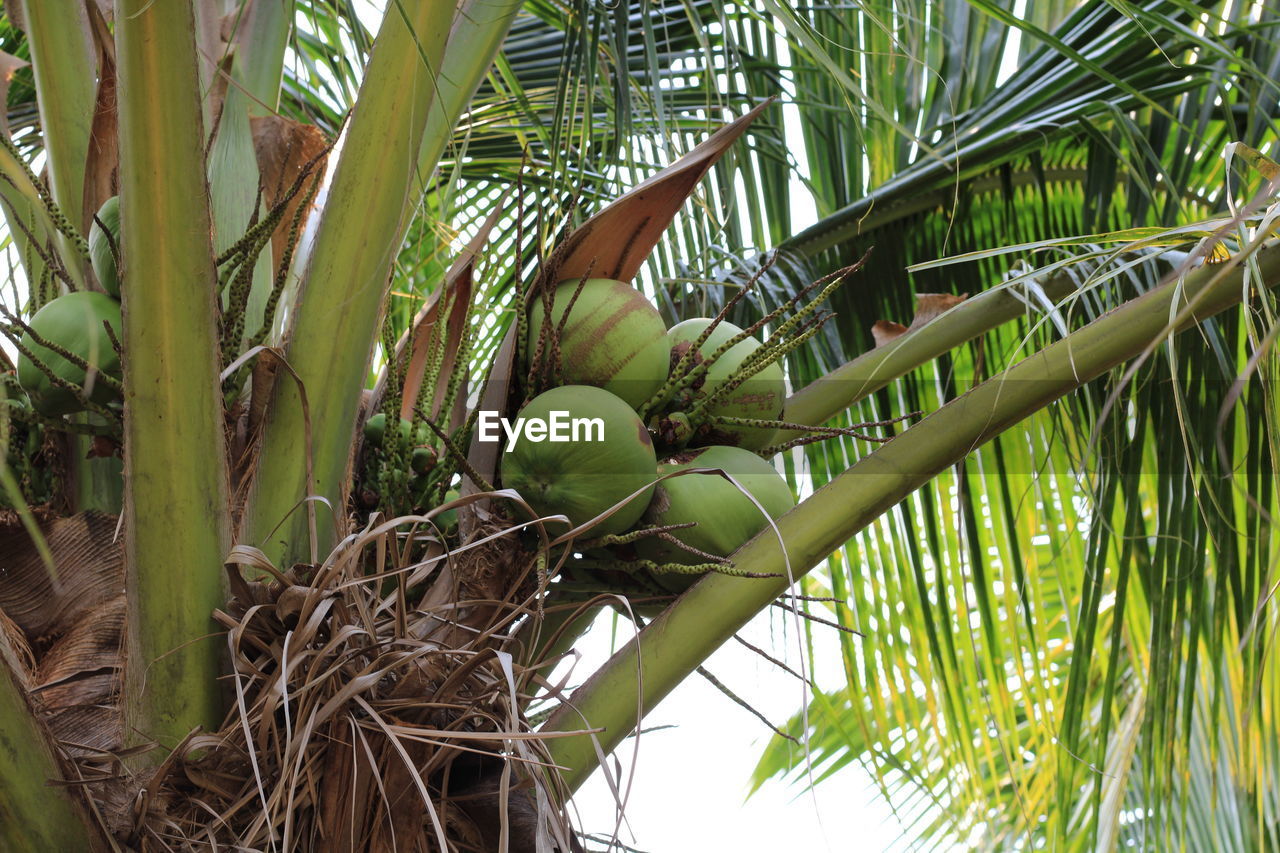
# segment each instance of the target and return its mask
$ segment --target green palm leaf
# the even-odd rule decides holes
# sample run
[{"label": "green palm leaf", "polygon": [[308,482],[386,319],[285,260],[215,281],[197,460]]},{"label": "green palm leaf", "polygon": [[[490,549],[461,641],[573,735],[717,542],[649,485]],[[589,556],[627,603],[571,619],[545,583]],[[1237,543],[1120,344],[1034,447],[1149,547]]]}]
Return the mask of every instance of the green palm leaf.
[{"label": "green palm leaf", "polygon": [[[873,772],[916,841],[997,847],[1038,838],[1060,847],[1127,844],[1249,850],[1277,825],[1268,773],[1259,769],[1274,744],[1243,756],[1230,747],[1240,737],[1272,741],[1259,700],[1274,677],[1265,653],[1271,609],[1260,604],[1275,551],[1264,516],[1275,511],[1274,401],[1265,382],[1234,399],[1231,384],[1274,323],[1265,305],[1261,317],[1229,316],[1206,326],[1202,337],[1174,342],[1132,376],[1103,379],[976,453],[851,542],[817,583],[845,601],[828,612],[866,635],[841,641],[849,687],[817,698],[807,711],[812,752],[807,756],[779,738],[762,757],[756,781],[785,772],[801,783],[857,761]],[[855,181],[824,174],[812,183],[833,213],[781,246],[785,261],[774,268],[777,289],[875,246],[863,280],[837,296],[838,319],[821,352],[793,356],[790,376],[797,387],[871,346],[869,325],[880,317],[908,320],[915,292],[978,292],[1000,281],[1020,254],[1041,268],[1086,250],[1085,241],[1050,242],[1070,235],[1194,221],[1224,204],[1221,150],[1234,138],[1260,148],[1275,138],[1272,117],[1256,106],[1275,98],[1272,13],[1219,20],[1220,6],[1171,3],[1081,5],[1048,32],[1045,21],[1016,20],[994,4],[974,3],[934,38],[973,51],[958,62],[971,75],[920,104],[910,92],[894,103],[923,110],[940,158],[911,146],[895,155],[886,141],[873,157],[859,116],[828,115],[826,138],[856,139],[869,150]],[[1047,316],[1039,305],[1019,327],[995,331],[865,400],[838,423],[877,420],[913,410],[930,411],[1002,365],[1157,282],[1169,267],[1148,261],[1084,285],[1063,310]],[[981,61],[1003,38],[989,33],[966,40],[961,21],[980,28],[1017,25],[1024,30],[1021,69],[998,86]],[[843,470],[866,449],[846,441],[805,454],[816,486]],[[974,262],[943,266],[921,262],[968,252]],[[1013,243],[1041,248],[1008,255],[984,250]],[[931,55],[904,37],[900,55]],[[1203,12],[1216,27],[1199,28],[1192,15]],[[881,159],[893,165],[885,175],[867,167]],[[925,76],[947,76],[939,59]],[[938,106],[954,92],[961,107]],[[821,144],[806,140],[811,163]]]}]

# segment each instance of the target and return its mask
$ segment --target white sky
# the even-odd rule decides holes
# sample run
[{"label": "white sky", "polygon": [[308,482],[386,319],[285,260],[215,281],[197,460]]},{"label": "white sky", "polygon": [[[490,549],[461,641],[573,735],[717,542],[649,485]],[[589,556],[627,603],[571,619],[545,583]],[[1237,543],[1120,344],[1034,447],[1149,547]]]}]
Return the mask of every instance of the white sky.
[{"label": "white sky", "polygon": [[[618,835],[620,842],[650,853],[712,853],[716,851],[834,853],[889,850],[902,834],[886,803],[875,794],[870,775],[854,764],[819,785],[813,793],[771,779],[748,800],[749,778],[772,732],[701,677],[694,674],[646,717],[645,727],[673,726],[642,735],[638,753],[630,739],[614,753],[623,766],[622,780],[634,764],[635,771],[625,810],[627,822]],[[739,644],[730,641],[704,665],[712,674],[780,726],[803,706],[801,683]],[[616,821],[613,795],[598,771],[573,798],[581,831],[610,837]],[[744,639],[799,668],[794,628],[765,612],[740,633]],[[610,649],[610,617],[606,613],[576,646],[584,656],[576,671],[584,676],[606,659]],[[834,631],[820,627],[822,643],[814,674],[820,686],[833,689],[842,683]]]}]

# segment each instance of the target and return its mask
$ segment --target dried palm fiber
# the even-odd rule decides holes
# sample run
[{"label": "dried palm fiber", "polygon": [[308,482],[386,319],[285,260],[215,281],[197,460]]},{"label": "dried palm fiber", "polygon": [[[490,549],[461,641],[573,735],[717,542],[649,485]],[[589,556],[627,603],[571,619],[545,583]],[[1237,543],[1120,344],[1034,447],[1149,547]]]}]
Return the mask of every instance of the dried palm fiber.
[{"label": "dried palm fiber", "polygon": [[[252,548],[237,548],[228,560],[233,599],[215,616],[226,630],[233,708],[218,733],[194,733],[156,769],[135,775],[125,765],[118,703],[123,605],[123,562],[112,516],[89,513],[47,521],[42,527],[58,571],[52,579],[23,530],[11,525],[0,537],[0,623],[24,658],[32,693],[106,828],[122,845],[143,850],[271,849],[393,851],[490,851],[504,842],[513,853],[542,850],[581,850],[560,807],[564,794],[544,771],[546,751],[521,715],[531,674],[501,649],[513,619],[536,611],[535,555],[522,550],[508,530],[490,521],[477,523],[468,543],[448,553],[425,516],[391,520],[348,537],[323,563],[280,572]],[[446,577],[450,594],[424,594]]]},{"label": "dried palm fiber", "polygon": [[51,575],[34,543],[17,521],[0,525],[0,611],[21,634],[22,643],[30,650],[30,668],[27,675],[31,695],[49,729],[70,753],[119,749],[122,742],[118,700],[124,608],[123,551],[115,540],[116,518],[97,512],[86,512],[71,517],[47,519],[40,525],[57,573]]},{"label": "dried palm fiber", "polygon": [[[557,804],[564,796],[543,771],[546,751],[521,715],[527,676],[501,648],[507,625],[532,605],[531,561],[504,527],[479,526],[468,543],[447,553],[425,516],[387,521],[350,536],[321,564],[278,571],[255,549],[238,547],[230,557],[231,602],[217,617],[226,630],[235,705],[219,733],[189,737],[142,795],[127,841],[149,849],[204,850],[214,846],[339,851],[488,851],[498,849],[504,833],[511,853],[581,849]],[[461,599],[433,607],[423,594],[448,565]],[[264,580],[246,579],[244,568],[267,574]]]}]

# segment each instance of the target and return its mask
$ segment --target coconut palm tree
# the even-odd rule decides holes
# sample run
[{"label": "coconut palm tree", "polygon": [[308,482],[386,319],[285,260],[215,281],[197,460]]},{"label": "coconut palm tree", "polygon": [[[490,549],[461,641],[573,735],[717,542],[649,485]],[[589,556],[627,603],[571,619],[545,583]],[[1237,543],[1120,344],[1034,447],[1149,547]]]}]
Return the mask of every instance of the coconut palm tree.
[{"label": "coconut palm tree", "polygon": [[[68,291],[101,290],[114,265],[122,283],[121,378],[88,362],[63,390],[82,405],[71,416],[6,405],[8,522],[0,692],[0,832],[12,849],[239,846],[330,849],[575,849],[558,806],[664,695],[795,580],[838,622],[849,687],[815,697],[762,759],[760,777],[793,771],[807,781],[855,760],[872,769],[913,835],[927,842],[1258,846],[1273,837],[1270,639],[1276,408],[1270,393],[1278,255],[1269,245],[1276,51],[1273,10],[1251,3],[1019,4],[684,4],[395,0],[371,33],[351,5],[322,2],[27,3],[6,3],[9,121],[0,188],[16,272],[7,332],[20,345],[36,311]],[[493,449],[470,441],[479,408],[513,412],[527,394],[525,309],[558,279],[637,278],[672,321],[703,313],[776,334],[764,347],[786,361],[791,385],[777,446],[830,423],[829,440],[786,448],[787,469],[823,487],[693,586],[570,696],[543,675],[595,606],[655,590],[643,578],[582,583],[575,543],[591,535],[509,509]],[[95,210],[119,193],[119,244],[89,252]],[[871,453],[853,433],[918,410],[929,414]],[[817,225],[791,227],[798,179],[818,206]],[[809,288],[872,250],[858,270]],[[376,414],[408,428],[360,429]]]}]

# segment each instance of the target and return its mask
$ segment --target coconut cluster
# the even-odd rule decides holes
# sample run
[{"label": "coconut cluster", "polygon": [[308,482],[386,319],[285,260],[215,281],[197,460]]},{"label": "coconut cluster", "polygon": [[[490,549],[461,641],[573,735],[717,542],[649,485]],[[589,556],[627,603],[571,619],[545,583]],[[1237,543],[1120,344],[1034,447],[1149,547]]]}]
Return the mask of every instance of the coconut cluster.
[{"label": "coconut cluster", "polygon": [[[388,418],[386,412],[376,412],[365,422],[363,430],[363,481],[367,494],[356,497],[369,509],[376,507],[383,495],[373,489],[380,489],[391,496],[408,495],[412,506],[439,506],[457,500],[460,496],[458,489],[451,487],[440,463],[441,455],[436,438],[425,422],[416,426],[405,418],[398,418],[398,429],[387,429]],[[457,509],[449,509],[433,517],[433,523],[442,532],[451,533],[457,526]]]},{"label": "coconut cluster", "polygon": [[[563,282],[537,299],[529,311],[522,368],[533,390],[544,389],[522,407],[517,417],[529,422],[559,413],[567,422],[603,421],[603,435],[568,435],[567,441],[519,440],[504,451],[501,466],[502,486],[516,490],[538,516],[561,516],[622,562],[640,560],[663,576],[695,577],[699,568],[712,567],[795,505],[789,485],[760,454],[770,445],[775,427],[752,422],[778,421],[786,398],[782,366],[762,355],[760,342],[724,319],[692,318],[667,329],[655,307],[632,284],[608,279]],[[688,584],[667,584],[672,590]]]},{"label": "coconut cluster", "polygon": [[123,327],[119,296],[120,285],[116,257],[119,229],[118,197],[113,197],[103,205],[89,234],[90,258],[96,276],[106,292],[74,291],[56,297],[45,304],[30,319],[19,342],[17,378],[35,410],[46,417],[56,417],[84,411],[90,403],[117,408],[121,403],[120,385],[122,370],[117,346]]}]

